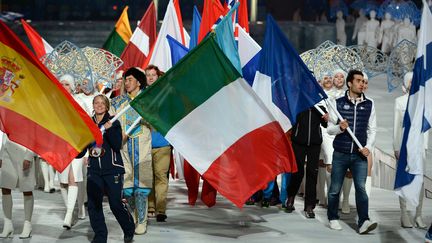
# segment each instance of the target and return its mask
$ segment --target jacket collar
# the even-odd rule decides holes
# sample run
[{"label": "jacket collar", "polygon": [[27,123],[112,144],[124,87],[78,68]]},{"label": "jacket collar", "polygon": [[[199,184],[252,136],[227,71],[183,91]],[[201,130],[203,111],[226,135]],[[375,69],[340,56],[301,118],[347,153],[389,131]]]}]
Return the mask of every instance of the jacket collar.
[{"label": "jacket collar", "polygon": [[[109,122],[110,116],[109,112],[106,112],[104,115],[104,116],[100,122],[99,121],[99,125],[105,124],[108,120]],[[95,123],[97,124],[96,117],[96,116],[95,114],[92,118]]]},{"label": "jacket collar", "polygon": [[349,96],[349,90],[346,90],[345,92],[345,96],[347,100],[354,104],[357,104],[363,102],[367,99],[365,95],[364,94],[363,92],[360,96],[361,97],[355,98],[353,98]]}]

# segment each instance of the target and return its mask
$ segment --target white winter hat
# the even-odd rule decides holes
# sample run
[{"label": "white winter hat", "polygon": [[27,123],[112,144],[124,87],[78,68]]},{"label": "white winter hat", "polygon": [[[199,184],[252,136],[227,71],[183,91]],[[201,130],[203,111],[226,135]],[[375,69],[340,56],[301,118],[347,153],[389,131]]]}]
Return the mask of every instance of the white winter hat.
[{"label": "white winter hat", "polygon": [[404,76],[403,80],[403,84],[406,89],[409,89],[410,87],[413,76],[413,72],[407,72]]},{"label": "white winter hat", "polygon": [[59,80],[61,83],[61,81],[65,81],[69,83],[71,87],[72,90],[75,90],[75,79],[72,75],[68,74],[65,74],[61,76]]},{"label": "white winter hat", "polygon": [[363,77],[365,80],[369,80],[368,76],[365,72],[361,72],[363,73]]},{"label": "white winter hat", "polygon": [[322,72],[320,75],[319,80],[322,81],[323,81],[325,76],[330,77],[330,82],[332,79],[331,80],[332,76],[332,73],[330,72]]},{"label": "white winter hat", "polygon": [[332,74],[333,74],[333,78],[336,74],[341,73],[344,75],[344,78],[348,77],[347,76],[347,74],[344,70],[340,69],[335,69]]}]

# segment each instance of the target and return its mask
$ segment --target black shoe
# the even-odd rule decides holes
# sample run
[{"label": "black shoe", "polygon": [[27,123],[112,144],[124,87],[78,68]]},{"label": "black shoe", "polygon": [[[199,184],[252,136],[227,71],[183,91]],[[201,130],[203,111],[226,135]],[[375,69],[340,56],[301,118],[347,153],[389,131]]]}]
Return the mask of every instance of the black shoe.
[{"label": "black shoe", "polygon": [[294,203],[294,197],[289,197],[286,199],[285,206],[285,212],[290,213],[295,210]]},{"label": "black shoe", "polygon": [[133,241],[134,233],[133,231],[132,234],[124,235],[124,241],[125,243],[129,243]]},{"label": "black shoe", "polygon": [[49,191],[49,193],[54,193],[55,192],[55,188],[51,188]]},{"label": "black shoe", "polygon": [[156,218],[157,222],[166,222],[167,216],[164,214],[157,214]]},{"label": "black shoe", "polygon": [[291,212],[295,211],[295,207],[292,205],[286,205],[285,210],[285,212],[289,213],[293,213]]},{"label": "black shoe", "polygon": [[279,204],[281,204],[281,203],[280,199],[276,197],[272,197],[270,200],[269,204],[271,205],[269,206],[275,206]]},{"label": "black shoe", "polygon": [[315,218],[315,214],[313,210],[314,209],[307,209],[306,211],[305,209],[305,214],[306,218]]},{"label": "black shoe", "polygon": [[267,199],[263,199],[261,202],[261,207],[264,208],[269,208],[270,204],[270,203]]},{"label": "black shoe", "polygon": [[253,197],[249,198],[245,203],[247,205],[254,205],[255,203],[255,199],[254,201]]}]

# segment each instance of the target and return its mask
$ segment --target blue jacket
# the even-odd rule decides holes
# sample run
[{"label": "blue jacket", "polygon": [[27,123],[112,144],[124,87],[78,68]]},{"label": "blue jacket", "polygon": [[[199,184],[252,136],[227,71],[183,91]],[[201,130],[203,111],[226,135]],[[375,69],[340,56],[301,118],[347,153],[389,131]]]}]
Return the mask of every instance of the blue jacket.
[{"label": "blue jacket", "polygon": [[[346,95],[336,100],[336,107],[342,117],[348,121],[349,126],[359,141],[362,146],[366,146],[368,138],[368,130],[369,120],[373,107],[373,102],[369,99],[362,95],[362,99],[354,104],[349,98],[347,92]],[[339,152],[346,153],[358,153],[358,147],[350,136],[347,131],[346,131],[337,135],[333,143],[334,150]]]},{"label": "blue jacket", "polygon": [[[122,158],[120,152],[122,145],[122,131],[121,126],[119,121],[115,121],[111,128],[107,129],[103,135],[103,142],[102,146],[105,152],[101,157],[92,157],[90,153],[89,157],[88,170],[88,174],[96,173],[100,175],[125,174]],[[100,127],[112,118],[106,113],[102,120],[99,124],[99,128]],[[92,145],[87,148],[91,149]],[[93,117],[94,122],[96,117]]]}]

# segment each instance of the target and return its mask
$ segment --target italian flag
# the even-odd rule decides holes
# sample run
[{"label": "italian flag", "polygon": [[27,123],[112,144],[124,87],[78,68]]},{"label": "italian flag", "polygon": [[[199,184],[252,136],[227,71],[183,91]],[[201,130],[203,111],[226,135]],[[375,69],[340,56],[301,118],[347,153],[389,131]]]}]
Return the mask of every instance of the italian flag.
[{"label": "italian flag", "polygon": [[115,26],[115,27],[104,44],[103,45],[103,49],[109,51],[119,57],[120,57],[126,46],[129,42],[130,39],[132,35],[132,31],[130,25],[127,12],[128,8],[128,6],[126,6],[123,11]]},{"label": "italian flag", "polygon": [[130,105],[147,121],[158,130],[213,187],[236,205],[241,208],[245,201],[256,191],[263,188],[280,173],[296,171],[295,160],[292,150],[279,124],[274,118],[269,111],[219,48],[213,33],[194,49],[181,60],[162,77],[133,100]]}]

